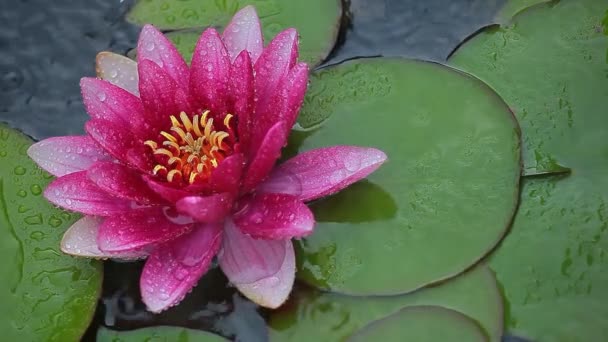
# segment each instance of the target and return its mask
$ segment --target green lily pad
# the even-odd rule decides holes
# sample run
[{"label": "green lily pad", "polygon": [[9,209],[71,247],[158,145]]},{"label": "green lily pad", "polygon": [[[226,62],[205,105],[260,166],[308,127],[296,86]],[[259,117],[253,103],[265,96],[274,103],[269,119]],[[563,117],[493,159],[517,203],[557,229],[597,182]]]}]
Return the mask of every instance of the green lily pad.
[{"label": "green lily pad", "polygon": [[496,16],[497,22],[503,24],[508,22],[518,13],[528,8],[541,3],[545,3],[550,2],[555,0],[508,0],[503,6]]},{"label": "green lily pad", "polygon": [[269,335],[271,342],[326,341],[343,341],[370,322],[389,316],[406,307],[425,305],[441,306],[456,311],[473,319],[483,328],[484,334],[490,337],[490,341],[499,342],[503,331],[503,314],[502,299],[493,273],[486,266],[481,266],[438,286],[421,290],[409,295],[377,297],[354,297],[331,293],[323,293],[311,290],[302,290],[295,292],[293,298],[283,308],[272,312],[269,321],[270,330]]},{"label": "green lily pad", "polygon": [[608,5],[605,0],[564,0],[557,3],[534,6],[516,16],[509,27],[487,29],[466,43],[449,59],[451,64],[473,74],[486,82],[496,90],[513,109],[522,127],[523,137],[525,174],[560,172],[568,169],[585,170],[604,160],[607,149],[595,148],[608,140],[608,130],[600,129],[608,126],[606,111],[608,104],[608,39],[603,30],[602,19],[605,15]]},{"label": "green lily pad", "polygon": [[183,342],[222,342],[229,341],[222,337],[208,332],[177,327],[164,326],[159,327],[145,328],[129,331],[113,331],[103,327],[98,330],[97,337],[97,342],[172,342],[176,341]]},{"label": "green lily pad", "polygon": [[391,316],[372,323],[347,340],[351,342],[382,341],[387,342],[413,341],[422,342],[465,341],[471,342],[488,341],[478,325],[469,318],[455,311],[439,307],[431,306],[419,306],[405,309]]},{"label": "green lily pad", "polygon": [[0,302],[2,306],[2,317],[0,327],[5,341],[78,341],[91,321],[101,289],[102,271],[101,264],[96,261],[77,259],[62,254],[59,247],[62,234],[78,217],[56,208],[46,201],[41,193],[52,177],[36,166],[25,153],[32,141],[22,134],[0,125],[0,231],[0,256],[3,261],[0,267],[0,278],[3,284],[0,290]]},{"label": "green lily pad", "polygon": [[606,231],[608,227],[608,182],[605,171],[562,178],[555,176],[544,179],[525,179],[522,191],[522,201],[511,232],[491,259],[491,267],[496,271],[498,280],[503,285],[506,302],[506,323],[510,332],[537,341],[603,341],[608,335],[608,296],[606,292],[608,285],[608,237]]},{"label": "green lily pad", "polygon": [[[183,0],[179,1],[157,0],[139,0],[127,16],[127,20],[133,23],[141,25],[151,23],[164,30],[189,29],[216,26],[222,27],[228,23],[236,11],[247,5],[254,5],[261,19],[264,36],[267,42],[282,30],[294,26],[300,34],[300,59],[314,66],[320,64],[330,52],[334,45],[337,38],[342,13],[341,0],[312,0],[304,1],[282,0],[225,0],[221,1],[211,0]],[[171,39],[176,42],[179,50],[190,58],[193,48],[200,31],[193,31],[175,32],[171,34]]]},{"label": "green lily pad", "polygon": [[[375,147],[387,152],[389,161],[367,179],[373,186],[349,188],[339,195],[315,202],[312,206],[318,221],[314,234],[297,243],[299,278],[319,288],[357,295],[406,293],[435,282],[457,275],[478,261],[499,242],[511,220],[517,201],[520,167],[519,132],[517,125],[504,102],[484,84],[473,78],[437,64],[401,59],[379,59],[353,61],[313,73],[312,85],[299,119],[300,126],[312,129],[292,136],[290,149],[303,151],[324,146],[347,144]],[[359,202],[355,213],[349,203]]]}]

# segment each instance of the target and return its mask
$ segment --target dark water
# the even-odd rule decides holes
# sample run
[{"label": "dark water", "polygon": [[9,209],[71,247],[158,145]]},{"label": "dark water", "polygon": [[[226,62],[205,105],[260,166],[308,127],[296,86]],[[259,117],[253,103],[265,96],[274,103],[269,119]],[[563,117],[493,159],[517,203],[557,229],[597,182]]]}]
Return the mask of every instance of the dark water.
[{"label": "dark water", "polygon": [[[103,50],[125,53],[135,45],[139,29],[125,22],[123,18],[133,1],[105,0],[0,0],[0,120],[37,139],[53,136],[82,133],[86,116],[80,96],[79,79],[84,76],[94,76],[94,55]],[[376,56],[402,56],[442,62],[462,40],[490,22],[505,0],[351,0],[345,4],[345,23],[338,44],[324,65],[333,64],[352,58]],[[228,286],[225,277],[217,270],[210,271],[181,305],[159,315],[148,313],[139,299],[138,278],[142,263],[117,263],[107,262],[103,294],[94,322],[84,340],[93,340],[98,326],[103,325],[116,329],[131,329],[155,325],[176,325],[209,330],[240,341],[265,341],[264,313]],[[511,338],[507,341],[520,341]]]}]

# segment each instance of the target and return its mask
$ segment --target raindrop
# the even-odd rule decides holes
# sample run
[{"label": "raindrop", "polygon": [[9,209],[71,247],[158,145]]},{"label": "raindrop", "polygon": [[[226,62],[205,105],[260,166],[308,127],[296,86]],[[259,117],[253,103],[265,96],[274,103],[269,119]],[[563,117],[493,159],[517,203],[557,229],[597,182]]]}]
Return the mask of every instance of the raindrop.
[{"label": "raindrop", "polygon": [[101,100],[101,102],[105,101],[106,97],[106,94],[104,92],[101,92],[97,93],[97,96],[100,102]]},{"label": "raindrop", "polygon": [[33,185],[31,185],[30,190],[33,195],[40,195],[42,193],[42,189],[39,185],[35,184]]},{"label": "raindrop", "polygon": [[116,78],[118,75],[118,71],[116,69],[112,69],[110,72],[109,76],[112,78]]},{"label": "raindrop", "polygon": [[148,51],[153,51],[155,47],[155,46],[154,42],[150,42],[146,44],[145,49]]},{"label": "raindrop", "polygon": [[18,166],[14,168],[14,173],[17,175],[24,175],[26,173],[26,169],[25,168],[21,166]]}]

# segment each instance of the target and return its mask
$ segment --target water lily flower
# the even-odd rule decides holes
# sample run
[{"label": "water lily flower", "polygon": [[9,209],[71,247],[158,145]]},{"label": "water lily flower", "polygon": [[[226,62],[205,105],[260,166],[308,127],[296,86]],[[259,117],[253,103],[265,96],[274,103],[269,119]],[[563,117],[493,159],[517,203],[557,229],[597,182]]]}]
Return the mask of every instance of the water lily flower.
[{"label": "water lily flower", "polygon": [[57,206],[86,215],[66,231],[61,248],[65,253],[82,257],[129,259],[147,258],[140,280],[141,295],[150,312],[159,312],[179,303],[208,269],[216,254],[221,268],[231,283],[244,295],[263,307],[276,308],[286,300],[293,285],[295,274],[294,252],[291,239],[311,235],[315,221],[305,202],[332,194],[369,175],[385,161],[386,155],[377,149],[352,146],[337,146],[307,151],[275,167],[303,100],[307,85],[308,66],[298,62],[298,36],[295,29],[280,32],[265,48],[257,15],[253,7],[246,7],[237,13],[221,35],[213,27],[205,30],[196,45],[190,67],[161,32],[149,24],[143,28],[137,46],[137,62],[111,53],[101,53],[96,62],[100,78],[82,78],[81,85],[83,100],[90,119],[85,125],[86,135],[48,138],[31,146],[28,153],[41,167],[57,177],[45,190],[45,197]]}]

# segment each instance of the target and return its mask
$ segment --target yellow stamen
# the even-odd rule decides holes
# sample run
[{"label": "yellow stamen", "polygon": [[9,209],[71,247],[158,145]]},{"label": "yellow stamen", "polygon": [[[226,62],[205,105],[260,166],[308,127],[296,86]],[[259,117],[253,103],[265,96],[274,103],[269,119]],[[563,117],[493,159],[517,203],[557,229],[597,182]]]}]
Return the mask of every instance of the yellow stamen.
[{"label": "yellow stamen", "polygon": [[174,169],[169,172],[167,176],[167,180],[170,182],[173,182],[174,177],[177,175],[179,175],[181,178],[181,171],[177,170]]},{"label": "yellow stamen", "polygon": [[[163,142],[150,140],[143,143],[150,147],[155,155],[164,158],[157,158],[159,164],[154,167],[152,174],[166,176],[167,182],[176,182],[180,184],[191,184],[206,180],[214,169],[224,160],[231,151],[231,145],[225,142],[232,132],[215,131],[213,118],[208,118],[211,113],[207,110],[191,117],[186,112],[181,112],[176,116],[170,116],[171,124],[169,130],[160,132],[161,136],[165,138]],[[227,113],[223,120],[224,126],[229,130],[233,115]]]}]

